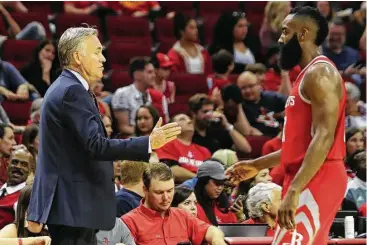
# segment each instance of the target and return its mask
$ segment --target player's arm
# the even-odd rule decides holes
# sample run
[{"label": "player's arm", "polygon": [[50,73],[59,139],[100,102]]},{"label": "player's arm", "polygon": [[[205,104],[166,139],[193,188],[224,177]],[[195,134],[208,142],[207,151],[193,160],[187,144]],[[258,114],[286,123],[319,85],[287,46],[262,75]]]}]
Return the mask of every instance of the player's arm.
[{"label": "player's arm", "polygon": [[339,107],[339,101],[342,95],[342,85],[340,76],[335,68],[330,65],[326,65],[323,63],[312,66],[305,76],[303,85],[302,92],[311,102],[312,116],[312,123],[314,136],[308,148],[304,159],[302,165],[291,184],[289,191],[291,192],[300,193],[312,179],[323,164],[334,141],[335,131],[338,119]]}]

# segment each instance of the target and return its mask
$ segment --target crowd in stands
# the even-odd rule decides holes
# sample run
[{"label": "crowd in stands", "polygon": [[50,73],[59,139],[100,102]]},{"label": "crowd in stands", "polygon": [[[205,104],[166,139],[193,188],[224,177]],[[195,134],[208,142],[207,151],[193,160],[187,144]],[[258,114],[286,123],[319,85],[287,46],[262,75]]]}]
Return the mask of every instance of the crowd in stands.
[{"label": "crowd in stands", "polygon": [[301,68],[297,66],[288,71],[281,70],[278,63],[280,49],[278,43],[284,19],[294,6],[309,5],[318,8],[329,22],[329,35],[320,48],[321,53],[333,61],[344,80],[347,93],[345,132],[346,149],[345,168],[349,179],[344,201],[341,205],[341,209],[358,211],[360,216],[366,216],[366,87],[366,2],[286,2],[167,2],[135,1],[31,2],[0,2],[0,232],[0,239],[10,238],[9,244],[18,244],[17,238],[24,238],[23,244],[29,244],[49,234],[45,227],[38,235],[27,231],[26,212],[29,201],[39,148],[38,138],[42,98],[61,72],[58,57],[57,40],[66,28],[86,23],[98,29],[106,60],[103,80],[90,89],[95,95],[108,138],[124,138],[149,135],[161,116],[165,123],[176,121],[183,131],[177,138],[157,151],[148,163],[121,160],[114,162],[116,201],[116,223],[112,231],[101,231],[97,233],[98,244],[162,244],[164,240],[171,244],[182,242],[222,244],[223,234],[216,226],[225,223],[268,224],[267,236],[274,236],[277,211],[280,205],[284,171],[280,166],[260,171],[255,177],[236,186],[229,186],[224,174],[225,170],[241,159],[249,159],[275,152],[281,148],[285,104]]}]

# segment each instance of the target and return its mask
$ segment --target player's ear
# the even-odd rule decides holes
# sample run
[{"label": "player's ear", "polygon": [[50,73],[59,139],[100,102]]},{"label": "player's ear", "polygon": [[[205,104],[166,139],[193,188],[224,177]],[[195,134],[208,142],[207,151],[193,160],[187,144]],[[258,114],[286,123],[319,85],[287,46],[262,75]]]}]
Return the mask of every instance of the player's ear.
[{"label": "player's ear", "polygon": [[302,28],[299,36],[299,40],[301,41],[305,41],[307,35],[309,30],[306,28]]}]

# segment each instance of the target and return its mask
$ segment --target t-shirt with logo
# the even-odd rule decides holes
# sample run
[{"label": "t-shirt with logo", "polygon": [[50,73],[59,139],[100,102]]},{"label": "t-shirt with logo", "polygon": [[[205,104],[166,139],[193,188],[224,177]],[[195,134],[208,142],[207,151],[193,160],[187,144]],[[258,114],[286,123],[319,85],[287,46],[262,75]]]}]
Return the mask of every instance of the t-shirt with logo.
[{"label": "t-shirt with logo", "polygon": [[207,148],[198,145],[194,143],[189,144],[191,145],[186,145],[181,142],[177,139],[175,139],[167,144],[162,148],[155,150],[160,160],[164,159],[165,160],[172,160],[177,162],[179,166],[184,168],[196,174],[198,168],[203,162],[211,157],[211,154]]}]

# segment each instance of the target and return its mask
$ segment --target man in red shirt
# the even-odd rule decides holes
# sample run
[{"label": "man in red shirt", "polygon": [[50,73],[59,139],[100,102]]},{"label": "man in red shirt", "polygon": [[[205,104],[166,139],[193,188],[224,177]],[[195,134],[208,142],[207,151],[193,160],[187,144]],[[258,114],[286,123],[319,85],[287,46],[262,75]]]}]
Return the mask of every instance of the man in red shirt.
[{"label": "man in red shirt", "polygon": [[172,122],[177,122],[181,129],[181,134],[174,140],[170,142],[163,147],[156,150],[159,159],[166,164],[171,167],[177,183],[181,183],[191,178],[195,177],[198,168],[203,162],[211,157],[211,154],[208,149],[202,146],[196,144],[192,142],[192,140],[194,133],[194,126],[192,121],[187,115],[183,114],[178,114],[172,118]]},{"label": "man in red shirt", "polygon": [[318,46],[322,44],[328,34],[328,23],[317,9],[309,7],[295,8],[285,19],[283,23],[282,34],[279,40],[281,45],[280,64],[282,69],[289,70],[298,64],[302,69],[286,102],[284,125],[281,150],[255,160],[236,163],[227,173],[234,183],[254,176],[260,169],[272,167],[279,164],[285,168],[285,178],[283,184],[282,202],[278,212],[278,226],[272,245],[285,244],[307,244],[320,245],[327,244],[329,230],[344,197],[347,181],[344,164],[345,150],[345,139],[344,141],[346,96],[344,83],[335,65],[326,57],[321,55]]},{"label": "man in red shirt", "polygon": [[170,207],[174,194],[174,180],[173,173],[167,165],[160,163],[156,163],[149,166],[145,171],[143,176],[145,199],[143,199],[139,207],[122,216],[122,220],[128,227],[134,239],[136,244],[143,245],[150,245],[177,244],[181,242],[190,242],[194,245],[200,245],[204,241],[214,245],[225,245],[224,236],[222,232],[217,228],[209,225],[195,217],[192,216],[182,209]]},{"label": "man in red shirt", "polygon": [[16,145],[16,142],[14,137],[14,133],[12,128],[6,124],[0,124],[0,186],[4,184],[7,180],[8,179],[7,172],[8,162],[12,147]]}]

